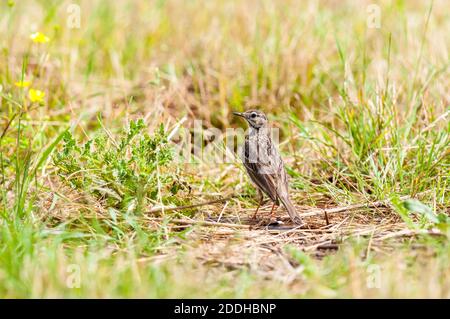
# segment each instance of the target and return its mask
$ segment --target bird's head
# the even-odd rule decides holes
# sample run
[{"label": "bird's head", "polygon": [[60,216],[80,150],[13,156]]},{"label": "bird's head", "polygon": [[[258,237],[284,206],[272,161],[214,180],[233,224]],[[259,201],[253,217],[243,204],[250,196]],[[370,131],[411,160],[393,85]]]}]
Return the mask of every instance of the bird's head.
[{"label": "bird's head", "polygon": [[268,121],[266,115],[262,112],[258,110],[248,110],[248,111],[240,113],[241,112],[233,112],[234,115],[242,117],[246,120],[251,127],[258,129],[267,125]]}]

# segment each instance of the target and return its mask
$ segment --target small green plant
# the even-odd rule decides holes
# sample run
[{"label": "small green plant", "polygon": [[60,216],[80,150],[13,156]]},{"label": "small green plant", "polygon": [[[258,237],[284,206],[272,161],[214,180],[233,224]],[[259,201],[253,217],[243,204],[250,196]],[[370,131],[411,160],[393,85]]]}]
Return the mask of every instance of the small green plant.
[{"label": "small green plant", "polygon": [[185,187],[184,185],[168,167],[173,158],[171,145],[169,144],[162,123],[152,136],[145,132],[146,124],[140,119],[132,122],[115,138],[105,131],[81,145],[70,132],[66,132],[63,138],[64,142],[62,150],[54,156],[54,163],[58,170],[58,175],[73,188],[92,195],[107,207],[122,211],[140,213],[150,204],[167,204],[179,201],[182,196],[172,197]]}]

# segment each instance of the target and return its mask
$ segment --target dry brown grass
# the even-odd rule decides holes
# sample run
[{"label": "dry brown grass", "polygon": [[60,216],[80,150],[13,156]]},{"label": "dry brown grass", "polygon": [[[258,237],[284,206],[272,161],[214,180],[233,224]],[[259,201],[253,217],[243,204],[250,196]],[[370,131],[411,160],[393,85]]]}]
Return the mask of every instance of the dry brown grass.
[{"label": "dry brown grass", "polygon": [[[0,144],[2,174],[0,248],[0,295],[16,297],[207,297],[450,297],[448,231],[413,211],[404,212],[399,198],[418,198],[435,213],[449,214],[449,72],[450,23],[447,0],[435,0],[432,7],[423,1],[380,1],[381,28],[367,28],[367,8],[373,1],[184,1],[80,1],[81,29],[66,28],[66,2],[18,1],[12,9],[0,3],[0,25],[5,42],[1,43],[0,68],[1,92],[0,124],[5,133]],[[80,142],[106,132],[113,137],[133,119],[143,118],[151,135],[162,122],[168,132],[184,117],[183,127],[192,131],[193,120],[202,119],[204,128],[224,129],[241,125],[230,116],[231,112],[257,106],[265,111],[281,133],[281,149],[291,176],[292,196],[307,225],[304,229],[295,228],[280,208],[277,215],[284,224],[268,225],[269,202],[262,209],[259,221],[249,219],[255,207],[253,190],[238,162],[220,164],[199,159],[196,163],[174,163],[162,173],[176,174],[192,188],[178,193],[177,204],[200,205],[179,210],[161,208],[161,203],[150,199],[144,212],[129,212],[126,207],[111,207],[106,197],[94,196],[88,184],[78,190],[69,186],[49,157],[26,185],[23,209],[18,209],[18,190],[27,176],[26,169],[63,129],[68,128]],[[23,74],[35,87],[46,91],[44,104],[31,108],[25,90],[13,85]],[[69,289],[66,284],[68,265],[80,265],[82,276],[81,289]],[[381,287],[372,290],[367,283],[369,265],[381,266]],[[52,38],[47,45],[32,44],[28,36],[35,27]],[[201,204],[230,196],[233,198],[205,205]]]}]

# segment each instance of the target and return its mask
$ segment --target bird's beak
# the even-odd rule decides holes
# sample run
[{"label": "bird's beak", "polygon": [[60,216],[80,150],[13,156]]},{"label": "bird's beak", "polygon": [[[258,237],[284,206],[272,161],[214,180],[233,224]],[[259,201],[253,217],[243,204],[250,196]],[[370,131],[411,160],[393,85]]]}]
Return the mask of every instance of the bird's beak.
[{"label": "bird's beak", "polygon": [[233,116],[234,115],[242,117],[245,117],[243,113],[237,112],[233,112]]}]

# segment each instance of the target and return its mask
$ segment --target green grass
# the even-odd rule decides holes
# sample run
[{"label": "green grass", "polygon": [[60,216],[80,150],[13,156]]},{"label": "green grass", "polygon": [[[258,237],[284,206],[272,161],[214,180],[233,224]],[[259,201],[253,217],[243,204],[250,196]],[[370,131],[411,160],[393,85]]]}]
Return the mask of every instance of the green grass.
[{"label": "green grass", "polygon": [[[288,297],[372,297],[429,297],[446,298],[450,297],[449,223],[450,131],[449,16],[445,0],[428,3],[417,1],[380,1],[381,28],[367,28],[369,2],[343,2],[323,1],[317,4],[300,1],[140,1],[80,1],[80,28],[68,28],[67,1],[3,1],[0,5],[0,214],[0,297]],[[174,144],[167,138],[179,125],[193,133],[193,119],[202,120],[205,128],[237,128],[241,124],[230,113],[256,106],[267,113],[274,126],[280,128],[281,148],[291,178],[292,196],[298,207],[331,207],[388,200],[388,207],[362,209],[350,214],[330,215],[332,225],[336,227],[331,237],[310,238],[308,234],[275,235],[263,230],[246,231],[196,226],[174,227],[171,218],[200,220],[221,217],[224,223],[244,219],[255,205],[255,192],[238,163],[216,163],[199,157],[190,163],[176,161]],[[176,211],[149,212],[153,208],[194,204],[231,194],[239,195],[227,202]],[[34,43],[29,35],[38,30],[50,38],[49,43]],[[323,253],[313,245],[325,240],[340,248]],[[31,88],[45,92],[44,100],[32,102],[27,94]],[[322,215],[307,219],[313,230],[321,230]],[[30,87],[17,87],[18,81],[30,81]]]}]

